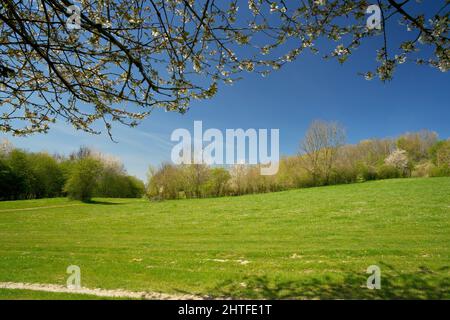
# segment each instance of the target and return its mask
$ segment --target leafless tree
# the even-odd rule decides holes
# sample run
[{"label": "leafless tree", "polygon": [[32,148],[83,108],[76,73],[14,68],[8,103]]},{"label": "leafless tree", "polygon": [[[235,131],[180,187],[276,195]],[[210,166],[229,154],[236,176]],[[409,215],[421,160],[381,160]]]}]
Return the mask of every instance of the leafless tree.
[{"label": "leafless tree", "polygon": [[345,144],[345,131],[341,125],[336,122],[314,121],[310,126],[304,138],[301,142],[300,151],[302,161],[305,169],[309,171],[315,184],[317,183],[320,178],[324,178],[324,183],[328,184],[333,167],[339,148]]}]

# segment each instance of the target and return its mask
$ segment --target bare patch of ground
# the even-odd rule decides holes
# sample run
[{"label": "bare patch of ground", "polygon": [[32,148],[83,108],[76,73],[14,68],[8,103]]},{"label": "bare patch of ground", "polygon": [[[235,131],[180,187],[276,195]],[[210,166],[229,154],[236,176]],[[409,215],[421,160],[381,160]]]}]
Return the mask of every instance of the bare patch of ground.
[{"label": "bare patch of ground", "polygon": [[149,300],[197,300],[206,299],[207,297],[185,294],[168,294],[156,292],[137,292],[120,289],[109,290],[96,288],[94,289],[86,288],[82,287],[78,289],[71,289],[61,285],[49,284],[5,282],[0,282],[0,289],[16,289],[38,291],[61,293],[84,294],[89,295],[93,295],[101,297],[120,298],[142,299]]}]

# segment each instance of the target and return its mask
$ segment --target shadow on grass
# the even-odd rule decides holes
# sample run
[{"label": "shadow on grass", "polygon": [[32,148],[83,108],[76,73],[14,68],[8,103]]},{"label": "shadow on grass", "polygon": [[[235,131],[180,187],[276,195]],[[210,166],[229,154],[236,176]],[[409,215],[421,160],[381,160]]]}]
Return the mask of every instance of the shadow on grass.
[{"label": "shadow on grass", "polygon": [[279,281],[265,277],[248,277],[237,281],[233,280],[225,281],[211,291],[214,297],[229,297],[237,299],[450,299],[450,287],[449,266],[433,271],[425,267],[420,267],[418,271],[413,273],[402,273],[395,271],[392,267],[383,265],[381,276],[381,290],[371,290],[366,287],[367,278],[370,274],[346,274],[342,280],[333,279],[329,277],[308,279],[300,281]]},{"label": "shadow on grass", "polygon": [[119,205],[128,204],[125,202],[121,202],[103,201],[91,200],[87,200],[85,201],[81,201],[86,204],[104,205]]}]

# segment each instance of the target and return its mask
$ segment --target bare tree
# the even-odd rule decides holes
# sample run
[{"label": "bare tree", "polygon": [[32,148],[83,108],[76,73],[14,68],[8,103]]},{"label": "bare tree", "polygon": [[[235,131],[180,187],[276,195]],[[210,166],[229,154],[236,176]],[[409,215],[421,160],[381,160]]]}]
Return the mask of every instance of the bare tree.
[{"label": "bare tree", "polygon": [[314,184],[317,184],[320,178],[324,178],[324,183],[328,184],[330,180],[330,176],[335,163],[338,150],[345,142],[345,132],[342,126],[336,122],[314,121],[310,126],[300,146],[300,153],[304,168],[311,174]]},{"label": "bare tree", "polygon": [[407,133],[401,136],[397,140],[397,145],[399,149],[405,150],[412,161],[417,162],[427,158],[430,150],[432,146],[436,144],[438,140],[438,136],[436,132],[426,130],[422,130],[414,133]]},{"label": "bare tree", "polygon": [[240,163],[241,164],[236,164],[232,166],[231,165],[230,172],[231,179],[230,181],[231,187],[235,194],[238,195],[244,194],[246,193],[247,185],[246,177],[249,169],[247,165]]},{"label": "bare tree", "polygon": [[209,167],[205,164],[197,164],[193,163],[188,165],[183,165],[184,169],[184,173],[186,177],[185,186],[185,192],[189,193],[195,197],[198,198],[202,197],[202,187],[207,181],[209,177]]},{"label": "bare tree", "polygon": [[[343,64],[365,38],[379,36],[381,48],[377,52],[378,65],[371,71],[362,73],[368,80],[377,74],[381,80],[390,80],[397,64],[411,60],[447,71],[449,67],[448,0],[434,0],[424,4],[408,0],[377,0],[381,16],[379,27],[369,28],[367,23],[369,2],[365,0],[282,1],[255,0],[225,1],[203,0],[34,0],[0,0],[0,131],[21,135],[47,131],[55,119],[63,119],[77,129],[98,134],[102,128],[94,123],[100,122],[109,134],[114,121],[134,127],[155,108],[183,113],[187,111],[192,99],[206,99],[215,95],[221,82],[234,83],[241,71],[256,72],[264,76],[296,58],[304,51],[318,52],[317,39],[328,39],[336,43],[331,50],[325,49],[325,58],[335,58]],[[389,37],[388,31],[395,33],[396,37]],[[396,24],[393,17],[397,17],[401,25]]]}]

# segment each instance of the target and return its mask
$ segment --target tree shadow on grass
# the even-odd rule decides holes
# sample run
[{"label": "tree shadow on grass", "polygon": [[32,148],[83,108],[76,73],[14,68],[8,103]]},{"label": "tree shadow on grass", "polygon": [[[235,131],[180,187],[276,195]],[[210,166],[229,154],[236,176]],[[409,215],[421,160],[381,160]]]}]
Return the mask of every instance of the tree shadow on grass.
[{"label": "tree shadow on grass", "polygon": [[85,201],[81,201],[86,204],[104,205],[120,205],[127,204],[127,202],[122,202],[104,201],[91,200],[87,200]]},{"label": "tree shadow on grass", "polygon": [[368,289],[366,285],[369,274],[356,274],[352,273],[346,274],[342,280],[332,279],[328,277],[308,279],[300,281],[277,281],[266,276],[258,277],[254,276],[245,278],[238,281],[234,280],[225,281],[211,291],[214,297],[226,297],[238,299],[450,299],[450,286],[449,267],[445,267],[435,271],[420,266],[418,272],[408,273],[402,273],[395,270],[390,266],[383,265],[381,275],[381,289]]}]

